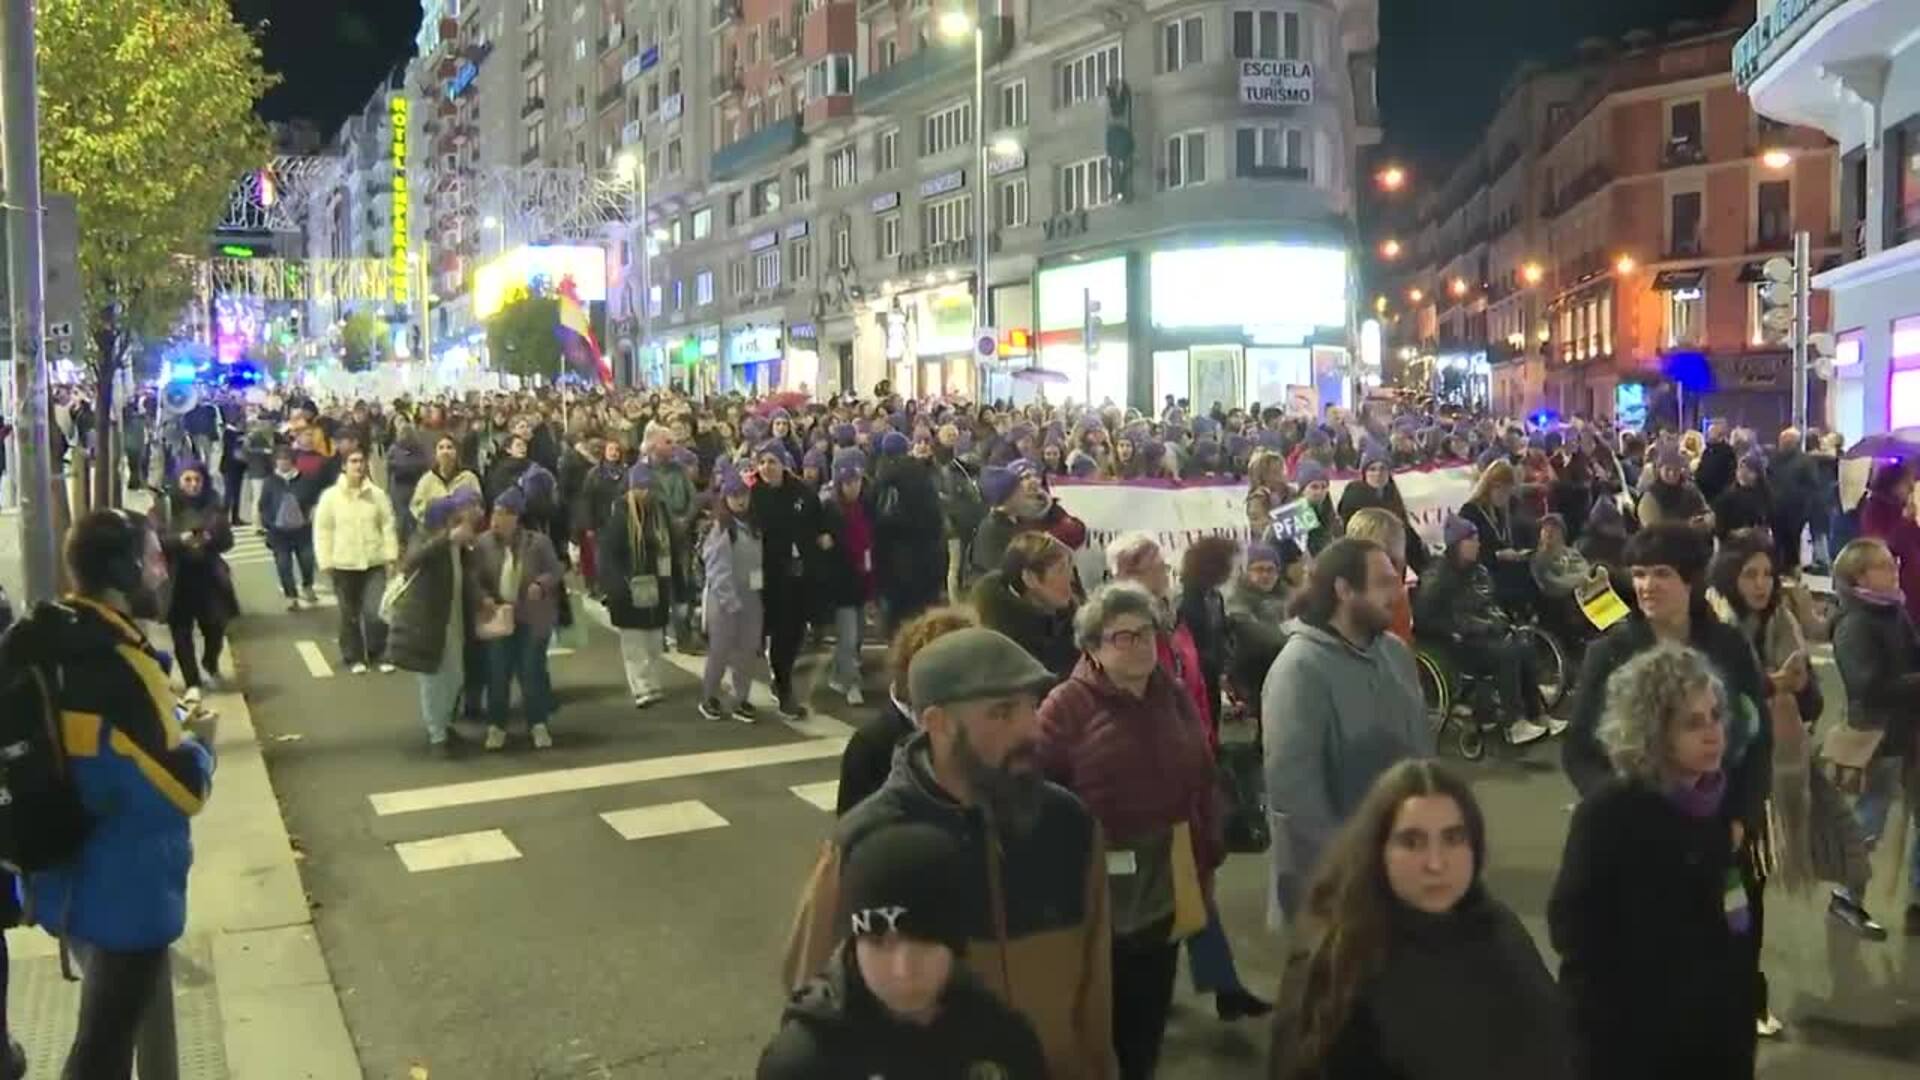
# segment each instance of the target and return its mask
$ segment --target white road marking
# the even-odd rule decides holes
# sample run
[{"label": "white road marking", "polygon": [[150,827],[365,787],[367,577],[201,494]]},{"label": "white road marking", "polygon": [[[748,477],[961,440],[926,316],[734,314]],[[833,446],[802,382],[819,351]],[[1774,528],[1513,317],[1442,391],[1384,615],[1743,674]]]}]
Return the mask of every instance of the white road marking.
[{"label": "white road marking", "polygon": [[422,840],[395,843],[393,848],[410,873],[419,873],[463,866],[514,860],[522,857],[521,852],[499,828]]},{"label": "white road marking", "polygon": [[669,779],[835,758],[844,750],[846,739],[822,739],[774,746],[712,751],[528,773],[495,779],[470,781],[369,795],[375,814],[386,816]]},{"label": "white road marking", "polygon": [[295,648],[311,675],[316,678],[332,678],[335,673],[318,645],[313,641],[302,640],[295,642]]},{"label": "white road marking", "polygon": [[837,809],[838,785],[837,779],[819,782],[792,786],[789,790],[800,799],[827,813],[832,813]]},{"label": "white road marking", "polygon": [[603,813],[599,816],[623,838],[630,841],[725,827],[730,823],[698,799],[679,802],[620,810]]},{"label": "white road marking", "polygon": [[[853,733],[854,727],[830,715],[812,710],[804,718],[797,720],[780,717],[777,711],[777,702],[769,687],[756,681],[750,694],[749,701],[765,715],[775,716],[790,729],[809,738],[819,739],[834,738],[845,739]],[[666,660],[679,669],[697,679],[704,677],[704,657],[689,656],[675,650],[664,653]]]}]

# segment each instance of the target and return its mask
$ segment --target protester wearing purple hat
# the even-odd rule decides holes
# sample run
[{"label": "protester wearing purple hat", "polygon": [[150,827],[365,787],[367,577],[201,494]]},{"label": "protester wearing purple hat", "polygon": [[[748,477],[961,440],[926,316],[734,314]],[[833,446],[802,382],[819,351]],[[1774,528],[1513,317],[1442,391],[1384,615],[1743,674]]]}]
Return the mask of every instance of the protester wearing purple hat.
[{"label": "protester wearing purple hat", "polygon": [[627,495],[615,505],[599,537],[598,583],[610,622],[618,634],[624,671],[635,709],[647,709],[665,699],[662,669],[665,635],[675,603],[679,601],[672,564],[673,542],[667,510],[656,491],[658,480],[655,467],[643,460],[629,470]]},{"label": "protester wearing purple hat", "polygon": [[440,757],[452,756],[453,745],[448,736],[463,685],[470,675],[465,668],[466,644],[484,594],[474,570],[471,549],[481,526],[481,498],[476,491],[464,489],[428,502],[399,572],[410,582],[384,616],[389,630],[385,656],[395,667],[416,674],[422,722],[427,734],[429,752]]},{"label": "protester wearing purple hat", "polygon": [[537,750],[552,746],[552,735],[548,723],[553,705],[547,655],[548,646],[557,621],[564,570],[547,534],[521,526],[521,514],[528,508],[525,494],[513,486],[494,499],[491,527],[474,544],[474,564],[486,598],[494,604],[511,604],[512,632],[484,641],[488,679],[486,748],[494,752],[504,747],[507,735],[509,701],[513,683],[519,682],[528,735]]},{"label": "protester wearing purple hat", "polygon": [[805,632],[808,616],[816,601],[807,584],[834,546],[816,492],[791,474],[784,451],[774,443],[761,446],[756,458],[760,481],[751,492],[751,513],[764,538],[763,600],[769,647],[768,652],[779,709],[783,716],[798,718],[806,712],[794,689],[793,669]]}]

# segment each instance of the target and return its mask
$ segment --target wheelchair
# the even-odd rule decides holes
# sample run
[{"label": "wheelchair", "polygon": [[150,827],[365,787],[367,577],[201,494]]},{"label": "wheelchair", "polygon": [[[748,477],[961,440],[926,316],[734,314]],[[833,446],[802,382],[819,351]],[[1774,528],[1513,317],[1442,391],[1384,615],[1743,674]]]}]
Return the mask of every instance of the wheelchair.
[{"label": "wheelchair", "polygon": [[[1475,762],[1485,757],[1489,742],[1504,742],[1503,732],[1518,703],[1502,701],[1493,679],[1485,673],[1471,671],[1460,659],[1463,643],[1453,637],[1421,636],[1416,625],[1415,662],[1423,697],[1437,747],[1444,747],[1450,740],[1461,758]],[[1567,648],[1555,634],[1529,618],[1514,624],[1533,652],[1539,694],[1547,713],[1558,707],[1570,691],[1575,666]]]}]

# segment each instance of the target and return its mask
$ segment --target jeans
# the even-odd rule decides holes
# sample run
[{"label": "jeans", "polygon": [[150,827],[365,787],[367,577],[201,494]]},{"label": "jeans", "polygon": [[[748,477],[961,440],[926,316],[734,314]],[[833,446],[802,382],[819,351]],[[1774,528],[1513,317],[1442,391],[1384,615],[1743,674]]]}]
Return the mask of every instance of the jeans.
[{"label": "jeans", "polygon": [[267,536],[267,544],[273,555],[277,574],[284,597],[290,600],[296,598],[294,566],[297,559],[300,587],[310,591],[315,582],[315,559],[312,526],[304,526],[298,529],[283,531],[270,529]]},{"label": "jeans", "polygon": [[465,678],[460,657],[451,653],[442,659],[441,667],[434,673],[417,675],[422,720],[430,743],[437,745],[446,742]]},{"label": "jeans", "polygon": [[141,1080],[174,1080],[177,1074],[175,1038],[168,951],[163,949],[116,953],[76,943],[75,957],[83,974],[80,1009],[75,1037],[62,1074],[63,1080],[131,1080],[136,1043],[140,1046]]},{"label": "jeans", "polygon": [[630,692],[636,699],[661,692],[660,664],[664,645],[664,631],[660,629],[618,629],[618,635],[623,665]]},{"label": "jeans", "polygon": [[[1900,796],[1902,758],[1882,757],[1869,764],[1863,789],[1855,804],[1855,813],[1870,849],[1876,846],[1884,831],[1895,800]],[[1910,883],[1916,890],[1920,890],[1920,826],[1909,830],[1912,835],[1912,857],[1908,860]],[[1913,902],[1920,903],[1920,891]]]},{"label": "jeans", "polygon": [[832,659],[832,680],[844,688],[858,687],[860,680],[860,653],[863,624],[863,612],[861,608],[844,606],[835,608],[836,643]]},{"label": "jeans", "polygon": [[759,658],[763,633],[763,613],[758,593],[749,592],[742,597],[740,611],[727,613],[709,596],[705,604],[705,618],[708,647],[703,670],[703,698],[719,701],[723,676],[731,673],[735,705],[747,703],[753,669]]},{"label": "jeans", "polygon": [[1510,633],[1504,636],[1469,638],[1463,644],[1461,661],[1477,673],[1491,679],[1496,687],[1508,719],[1536,719],[1542,711],[1538,688],[1539,682],[1530,638],[1524,634]]},{"label": "jeans", "polygon": [[1111,945],[1112,1029],[1120,1080],[1149,1080],[1155,1073],[1172,1002],[1179,947],[1169,939],[1170,923],[1165,920],[1127,936],[1115,936]]},{"label": "jeans", "polygon": [[378,615],[380,600],[385,588],[385,570],[380,568],[362,570],[334,569],[332,573],[339,609],[338,640],[343,662],[349,665],[375,662],[384,654],[387,628]]},{"label": "jeans", "polygon": [[508,637],[487,642],[488,686],[488,722],[491,727],[505,728],[512,682],[518,680],[528,727],[546,724],[552,707],[550,677],[547,654],[550,632],[535,632],[523,623]]},{"label": "jeans", "polygon": [[490,667],[490,653],[489,644],[470,637],[464,643],[462,649],[462,663],[463,675],[461,692],[463,716],[470,721],[478,721],[484,714]]},{"label": "jeans", "polygon": [[1243,991],[1244,986],[1238,974],[1229,940],[1224,931],[1217,906],[1209,900],[1208,907],[1208,921],[1202,932],[1186,940],[1191,979],[1196,992],[1204,994]]}]

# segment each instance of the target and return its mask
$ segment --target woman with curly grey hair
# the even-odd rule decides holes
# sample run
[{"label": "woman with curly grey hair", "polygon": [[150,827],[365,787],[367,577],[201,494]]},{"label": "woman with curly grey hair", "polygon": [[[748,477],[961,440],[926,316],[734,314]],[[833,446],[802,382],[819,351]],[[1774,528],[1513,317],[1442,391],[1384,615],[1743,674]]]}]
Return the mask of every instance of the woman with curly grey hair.
[{"label": "woman with curly grey hair", "polygon": [[1759,996],[1759,885],[1742,855],[1743,825],[1728,795],[1728,693],[1713,664],[1700,651],[1669,641],[1638,653],[1607,678],[1599,735],[1613,764],[1613,777],[1589,793],[1575,811],[1547,914],[1552,942],[1562,957],[1561,984],[1570,1000],[1579,1075],[1592,1080],[1620,1077],[1752,1077]]}]

